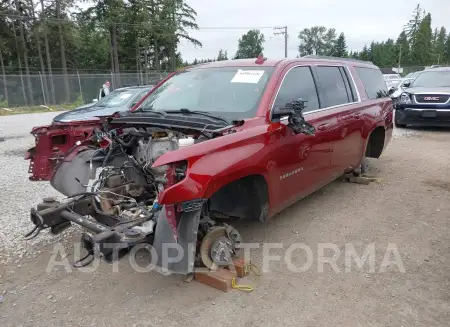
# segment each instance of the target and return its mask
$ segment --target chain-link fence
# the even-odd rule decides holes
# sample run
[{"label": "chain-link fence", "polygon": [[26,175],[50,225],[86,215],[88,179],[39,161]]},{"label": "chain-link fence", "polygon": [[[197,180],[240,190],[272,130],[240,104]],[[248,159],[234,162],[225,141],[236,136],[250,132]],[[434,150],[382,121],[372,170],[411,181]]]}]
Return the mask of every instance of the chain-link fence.
[{"label": "chain-link fence", "polygon": [[[50,75],[44,74],[22,75],[5,75],[1,77],[0,84],[0,108],[47,105],[80,104],[87,103],[98,97],[100,89],[105,82],[109,81],[111,85],[109,89],[113,90],[120,87],[138,85],[154,85],[167,76],[168,72],[156,71],[151,72],[129,73],[111,74],[113,73],[95,74],[84,74],[78,73],[65,76],[61,74],[56,74]],[[66,77],[68,86],[66,88]]]}]

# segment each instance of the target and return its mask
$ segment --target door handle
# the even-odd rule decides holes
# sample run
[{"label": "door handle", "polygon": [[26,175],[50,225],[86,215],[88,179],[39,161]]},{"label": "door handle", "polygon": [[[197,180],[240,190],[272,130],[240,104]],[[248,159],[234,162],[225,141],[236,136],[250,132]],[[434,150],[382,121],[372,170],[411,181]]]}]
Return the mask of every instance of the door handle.
[{"label": "door handle", "polygon": [[328,123],[325,123],[320,125],[316,128],[320,131],[324,131],[327,130],[329,125]]},{"label": "door handle", "polygon": [[354,115],[353,113],[353,118],[358,119],[363,115],[360,113],[355,113]]}]

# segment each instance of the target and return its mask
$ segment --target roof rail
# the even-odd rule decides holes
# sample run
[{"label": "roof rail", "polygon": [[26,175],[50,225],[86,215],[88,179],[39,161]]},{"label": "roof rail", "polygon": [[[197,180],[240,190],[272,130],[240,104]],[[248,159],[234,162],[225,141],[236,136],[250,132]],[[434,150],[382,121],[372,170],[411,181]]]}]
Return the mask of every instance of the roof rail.
[{"label": "roof rail", "polygon": [[299,58],[306,58],[323,59],[345,61],[362,63],[374,65],[371,61],[367,61],[356,59],[350,58],[334,57],[330,56],[312,55],[306,55],[302,57]]}]

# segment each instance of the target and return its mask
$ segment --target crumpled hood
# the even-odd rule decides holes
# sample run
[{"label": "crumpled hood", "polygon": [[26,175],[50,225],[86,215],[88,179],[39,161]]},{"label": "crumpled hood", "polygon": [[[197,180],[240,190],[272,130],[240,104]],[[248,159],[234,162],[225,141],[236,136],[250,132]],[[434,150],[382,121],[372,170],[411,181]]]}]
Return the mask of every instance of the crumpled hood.
[{"label": "crumpled hood", "polygon": [[76,108],[76,109],[64,112],[56,116],[53,120],[55,122],[64,122],[79,121],[92,120],[96,120],[96,117],[101,116],[108,116],[114,114],[115,112],[128,110],[128,108],[123,106],[119,107],[100,107],[95,105],[84,106]]},{"label": "crumpled hood", "polygon": [[435,94],[450,93],[450,87],[434,87],[436,88],[428,87],[410,87],[412,88],[407,88],[402,92],[405,92],[413,94],[420,93]]}]

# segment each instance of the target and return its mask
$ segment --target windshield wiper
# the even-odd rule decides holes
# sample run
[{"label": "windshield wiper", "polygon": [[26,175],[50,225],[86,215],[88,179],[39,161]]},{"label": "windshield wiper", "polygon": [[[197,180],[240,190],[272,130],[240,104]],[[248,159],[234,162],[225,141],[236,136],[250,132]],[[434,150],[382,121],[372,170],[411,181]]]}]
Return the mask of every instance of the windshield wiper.
[{"label": "windshield wiper", "polygon": [[161,111],[147,110],[143,110],[140,108],[139,108],[132,113],[137,113],[137,112],[145,114],[145,115],[150,114],[155,114],[165,118],[167,117],[167,115],[165,111]]},{"label": "windshield wiper", "polygon": [[226,119],[219,116],[212,115],[202,111],[192,111],[186,108],[182,108],[178,110],[173,110],[163,111],[166,113],[175,113],[190,114],[194,114],[203,116],[217,120],[221,121],[228,125],[230,125],[230,122],[226,120]]}]

